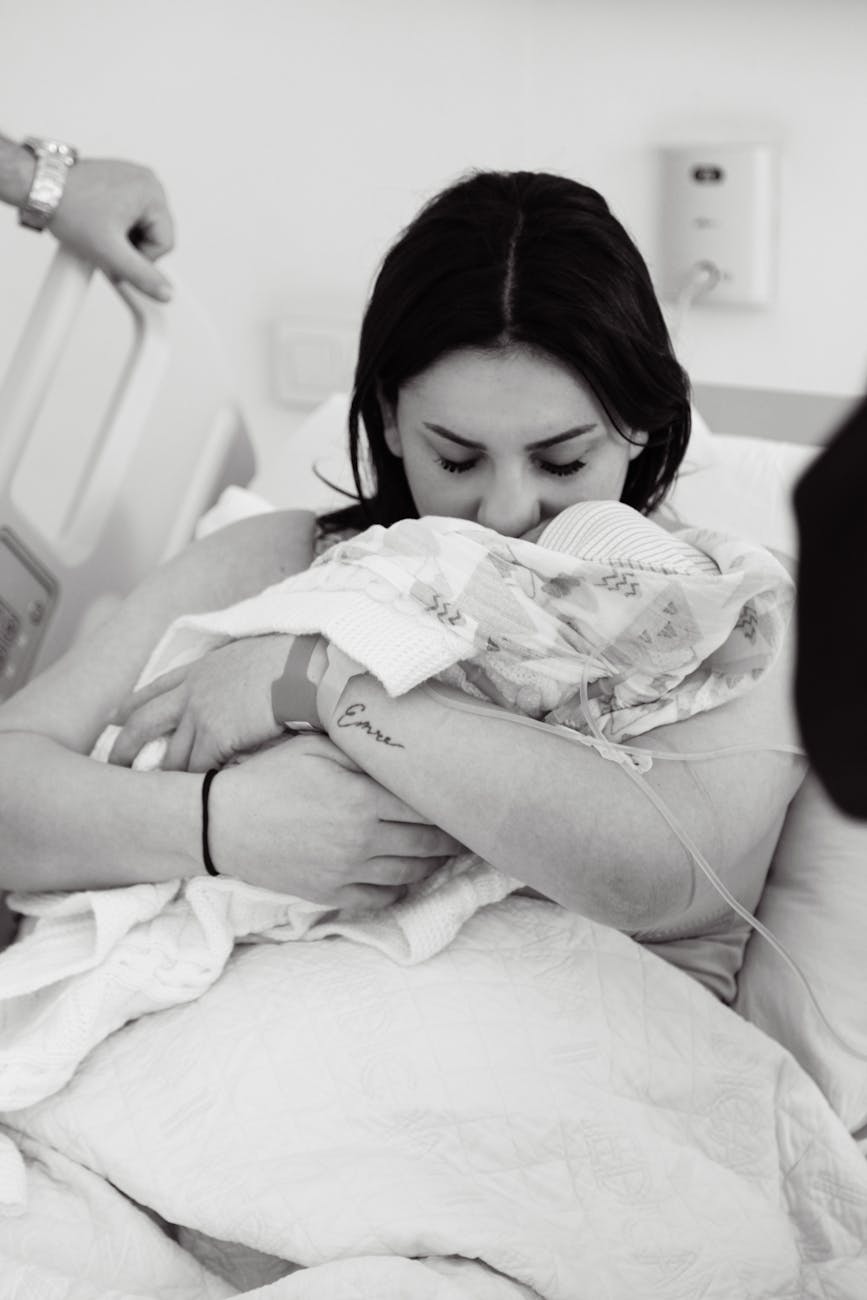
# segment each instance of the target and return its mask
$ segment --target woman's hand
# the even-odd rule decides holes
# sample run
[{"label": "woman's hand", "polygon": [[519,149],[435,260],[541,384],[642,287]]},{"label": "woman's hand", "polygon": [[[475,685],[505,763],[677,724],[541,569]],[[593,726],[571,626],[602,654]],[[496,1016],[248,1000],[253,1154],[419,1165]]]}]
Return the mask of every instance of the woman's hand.
[{"label": "woman's hand", "polygon": [[294,637],[276,634],[240,639],[215,649],[189,664],[167,672],[143,688],[130,694],[115,713],[113,721],[122,728],[109,757],[110,763],[129,767],[145,743],[163,736],[169,737],[162,769],[201,772],[222,766],[236,755],[250,752],[284,733],[281,725],[275,721],[271,704],[271,683],[282,672]]},{"label": "woman's hand", "polygon": [[217,869],[253,885],[295,895],[334,908],[364,910],[382,908],[400,898],[405,887],[422,880],[462,846],[357,768],[325,735],[297,735],[219,773],[210,791],[210,850]]}]

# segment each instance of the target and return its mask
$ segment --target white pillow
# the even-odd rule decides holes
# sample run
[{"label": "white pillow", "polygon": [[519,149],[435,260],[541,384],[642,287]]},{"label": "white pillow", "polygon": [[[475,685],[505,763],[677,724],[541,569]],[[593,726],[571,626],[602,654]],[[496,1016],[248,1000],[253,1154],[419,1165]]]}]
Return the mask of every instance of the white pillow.
[{"label": "white pillow", "polygon": [[[848,818],[831,802],[814,773],[809,773],[788,810],[757,915],[800,967],[834,1032],[867,1056],[867,823]],[[715,461],[696,473],[682,472],[669,501],[685,521],[737,532],[793,558],[797,556],[797,527],[790,499],[794,484],[819,452],[819,448],[761,439],[713,434]],[[814,1079],[852,1133],[867,1127],[867,1061],[854,1056],[823,1022],[801,980],[763,938],[754,932],[748,941],[734,1008],[787,1047]]]},{"label": "white pillow", "polygon": [[[704,422],[699,418],[699,456],[685,458],[672,490],[662,508],[663,514],[674,512],[683,522],[735,533],[792,558],[797,555],[797,528],[792,505],[792,489],[820,449],[816,447],[758,438],[705,433],[712,449],[709,455],[704,449]],[[696,434],[694,411],[694,439]]]},{"label": "white pillow", "polygon": [[[789,809],[757,915],[797,962],[834,1030],[867,1056],[867,823],[848,818],[833,806],[814,773],[809,773]],[[753,932],[747,946],[734,1008],[787,1047],[822,1089],[834,1109],[853,1133],[867,1125],[867,1062],[852,1055],[823,1024],[799,978],[761,936]]]},{"label": "white pillow", "polygon": [[350,504],[350,498],[324,483],[317,475],[316,470],[333,484],[349,493],[355,493],[348,452],[348,420],[349,398],[347,394],[335,393],[312,411],[288,437],[282,454],[268,465],[267,474],[258,473],[250,483],[251,490],[262,495],[278,507],[304,509],[322,513]]},{"label": "white pillow", "polygon": [[[757,915],[795,960],[836,1033],[863,1053],[867,1053],[867,826],[845,816],[832,804],[814,773],[809,774],[789,807]],[[667,503],[684,521],[736,532],[795,559],[799,540],[791,499],[793,486],[821,449],[769,440],[712,434],[716,461],[696,473],[682,472]],[[821,1020],[803,983],[764,938],[754,932],[748,941],[734,1008],[788,1048],[813,1078],[852,1133],[867,1126],[867,1062],[852,1055]]]}]

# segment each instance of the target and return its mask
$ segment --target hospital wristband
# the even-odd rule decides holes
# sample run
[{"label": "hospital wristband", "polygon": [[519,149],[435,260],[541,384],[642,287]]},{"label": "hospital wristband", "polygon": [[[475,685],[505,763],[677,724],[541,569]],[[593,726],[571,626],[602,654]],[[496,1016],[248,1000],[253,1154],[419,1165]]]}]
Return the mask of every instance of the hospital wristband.
[{"label": "hospital wristband", "polygon": [[317,686],[310,676],[311,663],[324,643],[318,634],[295,636],[283,670],[280,676],[273,681],[271,689],[271,702],[274,719],[279,725],[296,732],[321,731],[317,709]]},{"label": "hospital wristband", "polygon": [[329,641],[326,645],[326,668],[319,682],[316,694],[316,708],[322,727],[327,731],[337,710],[340,699],[349,681],[355,676],[367,674],[368,670]]}]

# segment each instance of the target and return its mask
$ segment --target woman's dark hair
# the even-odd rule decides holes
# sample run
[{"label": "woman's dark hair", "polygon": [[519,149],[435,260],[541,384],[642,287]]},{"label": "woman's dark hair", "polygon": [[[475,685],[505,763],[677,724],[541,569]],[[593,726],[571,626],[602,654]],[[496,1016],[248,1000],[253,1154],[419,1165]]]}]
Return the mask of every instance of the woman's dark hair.
[{"label": "woman's dark hair", "polygon": [[597,191],[562,176],[529,172],[477,172],[444,190],[424,207],[387,253],[372,289],[363,320],[349,416],[349,446],[358,501],[321,519],[325,532],[351,526],[386,525],[417,514],[401,461],[386,445],[381,400],[395,405],[400,388],[449,352],[464,348],[498,349],[524,345],[561,361],[588,385],[615,427],[628,438],[630,429],[648,433],[647,447],[630,462],[621,500],[646,514],[663,499],[683,458],[690,435],[689,382],[675,356],[645,262],[633,242]]}]

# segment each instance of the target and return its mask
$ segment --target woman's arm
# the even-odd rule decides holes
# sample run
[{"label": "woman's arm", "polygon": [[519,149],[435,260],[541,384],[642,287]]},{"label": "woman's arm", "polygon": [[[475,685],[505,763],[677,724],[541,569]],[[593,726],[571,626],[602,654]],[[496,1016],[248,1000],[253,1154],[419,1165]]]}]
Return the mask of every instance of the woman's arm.
[{"label": "woman's arm", "polygon": [[23,733],[0,734],[0,821],[3,825],[0,876],[3,888],[36,891],[72,888],[100,888],[172,879],[201,873],[199,792],[201,778],[181,773],[139,773],[98,764],[42,736]]},{"label": "woman's arm", "polygon": [[[553,734],[512,724],[494,708],[487,717],[454,710],[419,690],[393,701],[371,676],[350,680],[329,725],[329,736],[364,770],[483,857],[569,909],[629,932],[675,925],[700,894],[712,890],[659,812],[619,765]],[[691,763],[656,760],[646,779],[723,879],[768,833],[801,782],[804,764],[790,755],[763,751]],[[752,743],[797,745],[790,702],[791,663],[786,654],[750,693],[715,710],[654,731],[636,742],[641,747],[687,753]]]},{"label": "woman's arm", "polygon": [[40,889],[101,886],[171,878],[199,871],[199,777],[178,773],[141,774],[97,764],[86,757],[114,709],[134,683],[159,636],[177,615],[224,607],[308,566],[312,555],[313,515],[288,510],[241,521],[186,549],[143,582],[104,625],[0,707],[0,822],[3,832],[0,854],[0,887]]},{"label": "woman's arm", "polygon": [[34,166],[34,159],[21,145],[0,134],[0,201],[19,207],[27,199]]},{"label": "woman's arm", "polygon": [[[455,708],[421,689],[392,700],[371,676],[361,674],[346,685],[327,725],[330,738],[362,771],[482,857],[574,911],[630,932],[660,931],[705,917],[721,907],[721,899],[650,798],[621,766],[545,727],[529,729],[497,706],[480,704],[481,714]],[[751,751],[692,761],[657,759],[645,780],[713,869],[735,894],[766,870],[774,832],[804,773],[803,759],[773,749],[799,745],[791,705],[791,662],[787,648],[765,678],[744,696],[714,710],[650,732],[635,745],[686,756],[746,745]],[[240,662],[229,678],[244,683],[236,702],[241,724],[220,705],[226,686],[202,697],[178,687],[152,735],[180,726],[190,709],[199,769],[221,763],[243,733],[247,749],[263,718],[262,741],[273,733],[269,688],[275,674],[272,647],[265,647],[266,672],[259,661],[261,637],[229,646]],[[124,762],[151,736],[147,704],[129,720]],[[216,661],[225,651],[213,651],[197,665],[220,678]]]},{"label": "woman's arm", "polygon": [[239,521],[193,544],[149,575],[121,604],[113,616],[0,707],[0,732],[27,731],[40,733],[79,753],[88,753],[118,703],[134,685],[159,637],[174,619],[182,615],[224,608],[308,567],[312,559],[314,516],[306,511],[278,511]]}]

